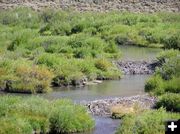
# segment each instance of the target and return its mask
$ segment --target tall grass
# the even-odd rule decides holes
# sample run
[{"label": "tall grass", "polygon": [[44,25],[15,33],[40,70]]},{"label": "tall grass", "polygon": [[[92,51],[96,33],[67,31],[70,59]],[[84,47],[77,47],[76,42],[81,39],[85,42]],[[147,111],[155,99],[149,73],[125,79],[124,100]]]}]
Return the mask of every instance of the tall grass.
[{"label": "tall grass", "polygon": [[7,96],[1,96],[0,101],[1,101],[0,106],[0,133],[3,134],[22,134],[41,133],[61,133],[80,132],[89,130],[93,128],[94,126],[94,121],[91,117],[87,112],[84,107],[73,103],[72,101],[68,100],[59,100],[53,101],[51,102],[45,99],[36,96],[32,97],[27,97],[25,98],[13,96],[9,96],[5,95]]},{"label": "tall grass", "polygon": [[146,111],[139,115],[134,114],[136,115],[125,116],[122,121],[121,125],[116,133],[117,134],[137,134],[141,133],[152,134],[160,134],[165,133],[165,121],[167,121],[167,119],[172,119],[176,120],[180,118],[180,114],[176,113],[169,113],[164,110],[165,109],[160,109],[158,110],[152,110]]}]

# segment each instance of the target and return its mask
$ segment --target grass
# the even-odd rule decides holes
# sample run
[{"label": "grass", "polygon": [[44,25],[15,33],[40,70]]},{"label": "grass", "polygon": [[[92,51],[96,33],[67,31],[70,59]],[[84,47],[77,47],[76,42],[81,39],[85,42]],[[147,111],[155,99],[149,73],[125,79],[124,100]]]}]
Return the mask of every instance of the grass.
[{"label": "grass", "polygon": [[93,128],[94,126],[94,121],[83,106],[78,105],[69,100],[63,100],[49,101],[45,99],[38,97],[26,97],[26,98],[4,95],[6,96],[1,96],[0,101],[1,101],[0,106],[0,125],[1,123],[0,129],[0,133],[3,134],[12,134],[10,133],[18,134],[22,134],[26,133],[29,134],[33,132],[40,133],[65,133],[78,132],[87,131]]},{"label": "grass", "polygon": [[53,75],[46,67],[34,65],[26,60],[22,59],[17,60],[13,60],[7,59],[6,58],[2,60],[0,64],[1,67],[0,72],[0,84],[1,88],[8,92],[19,92],[24,93],[22,92],[31,93],[40,93],[47,92],[50,90],[51,80],[53,77]]},{"label": "grass", "polygon": [[53,132],[61,133],[80,132],[89,130],[93,128],[93,122],[91,118],[87,113],[87,111],[84,107],[76,105],[73,105],[72,102],[65,100],[64,101],[60,100],[59,101],[55,101],[53,107],[55,108],[52,110],[52,114],[50,116],[51,130],[52,128]]},{"label": "grass", "polygon": [[179,80],[180,72],[179,68],[180,66],[179,51],[177,50],[168,50],[163,52],[157,57],[159,61],[162,65],[160,68],[157,68],[155,73],[146,83],[145,87],[145,91],[150,92],[156,95],[160,95],[165,93],[168,92],[175,93],[179,93],[180,91],[180,87]]},{"label": "grass", "polygon": [[176,119],[176,120],[180,118],[180,114],[178,113],[172,113],[166,112],[163,108],[156,110],[149,110],[144,112],[140,114],[137,114],[126,116],[123,118],[121,125],[117,131],[116,134],[137,134],[141,133],[152,134],[161,134],[165,133],[165,121],[167,121],[169,119]]},{"label": "grass", "polygon": [[159,97],[159,98],[158,102],[157,102],[155,107],[158,108],[162,107],[166,108],[167,111],[178,112],[180,112],[180,94],[172,93],[167,93],[163,95]]},{"label": "grass", "polygon": [[143,112],[144,110],[140,105],[139,103],[134,103],[134,104],[126,106],[125,105],[121,105],[119,104],[111,107],[111,113],[112,113],[111,117],[117,119],[117,118],[122,119],[126,116],[137,114],[139,114]]}]

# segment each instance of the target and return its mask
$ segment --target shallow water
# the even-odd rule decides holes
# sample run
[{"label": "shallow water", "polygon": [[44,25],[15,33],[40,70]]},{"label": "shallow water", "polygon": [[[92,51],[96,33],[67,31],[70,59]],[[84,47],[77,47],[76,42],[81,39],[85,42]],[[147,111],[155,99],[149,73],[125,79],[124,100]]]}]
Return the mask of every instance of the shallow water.
[{"label": "shallow water", "polygon": [[94,116],[95,122],[96,122],[96,126],[95,126],[94,130],[90,131],[91,132],[79,133],[82,134],[114,134],[116,131],[119,125],[120,121],[120,120],[108,118],[109,117],[102,117]]},{"label": "shallow water", "polygon": [[75,101],[92,100],[110,98],[115,97],[130,96],[140,94],[144,94],[144,84],[147,79],[150,76],[148,75],[125,75],[121,80],[103,81],[103,83],[99,84],[86,86],[82,87],[70,87],[58,88],[54,88],[54,91],[51,93],[47,94],[43,94],[42,96],[48,99],[53,100],[51,99],[67,98],[71,99]]},{"label": "shallow water", "polygon": [[119,46],[120,49],[122,53],[122,57],[121,59],[125,61],[143,61],[141,60],[150,61],[155,60],[158,53],[162,51],[164,49],[156,48],[147,48],[143,47],[129,46]]},{"label": "shallow water", "polygon": [[[144,94],[144,84],[147,79],[150,75],[125,75],[121,80],[103,81],[103,83],[95,85],[91,85],[83,87],[72,87],[54,88],[54,92],[47,94],[43,94],[42,96],[49,99],[67,98],[71,99],[75,101],[90,100],[101,99],[114,97],[129,96],[140,94]],[[156,55],[163,49],[153,48],[138,47],[132,46],[119,46],[120,49],[122,53],[122,57],[121,60],[128,61],[126,60],[134,61],[132,60],[143,61],[141,60],[151,61],[156,59]]]}]

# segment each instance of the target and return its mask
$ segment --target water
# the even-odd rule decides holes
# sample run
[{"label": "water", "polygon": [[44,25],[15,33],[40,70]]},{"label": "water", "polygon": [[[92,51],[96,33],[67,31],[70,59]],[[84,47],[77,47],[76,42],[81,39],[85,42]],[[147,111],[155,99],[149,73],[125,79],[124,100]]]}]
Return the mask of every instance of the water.
[{"label": "water", "polygon": [[[43,94],[43,97],[50,99],[68,98],[74,100],[74,101],[91,100],[109,98],[115,97],[130,96],[144,93],[144,84],[147,79],[150,75],[126,75],[120,80],[106,81],[102,81],[104,82],[100,84],[87,86],[83,87],[72,87],[56,88],[55,87],[53,92],[49,94]],[[123,55],[121,59],[125,61],[129,60],[131,61],[135,60],[140,61],[144,60],[148,61],[155,60],[157,54],[163,49],[153,48],[138,47],[132,46],[121,46],[119,47]]]},{"label": "water", "polygon": [[144,60],[149,61],[155,60],[158,53],[162,51],[162,49],[156,48],[147,48],[143,47],[129,46],[119,46],[120,49],[122,53],[122,57],[121,59],[125,61],[140,61]]},{"label": "water", "polygon": [[96,85],[92,85],[81,87],[69,87],[59,88],[55,88],[53,92],[48,94],[42,94],[42,96],[51,100],[54,99],[64,98],[68,98],[73,100],[75,101],[92,100],[110,98],[115,97],[130,96],[140,94],[144,94],[144,84],[147,79],[150,76],[148,75],[125,75],[121,80],[103,81],[104,82]]},{"label": "water", "polygon": [[106,117],[102,117],[94,116],[94,117],[96,124],[95,129],[91,132],[87,132],[82,134],[115,134],[116,131],[119,125],[120,121],[121,120],[117,120]]}]

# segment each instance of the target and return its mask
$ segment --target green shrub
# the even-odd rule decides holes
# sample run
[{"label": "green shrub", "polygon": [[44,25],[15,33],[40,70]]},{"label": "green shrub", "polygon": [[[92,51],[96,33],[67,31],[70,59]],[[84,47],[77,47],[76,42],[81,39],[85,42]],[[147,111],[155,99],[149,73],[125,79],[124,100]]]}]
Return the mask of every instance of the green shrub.
[{"label": "green shrub", "polygon": [[156,95],[160,95],[166,92],[177,93],[179,93],[180,91],[179,77],[180,73],[180,60],[178,56],[179,52],[180,51],[173,50],[169,50],[167,51],[161,52],[157,58],[160,62],[161,62],[162,66],[156,69],[155,73],[146,83],[145,87],[145,91],[150,92],[152,92],[156,94]]},{"label": "green shrub", "polygon": [[118,49],[119,49],[115,43],[111,41],[108,45],[108,46],[104,48],[104,51],[107,53],[112,53],[110,54],[114,53],[118,54]]},{"label": "green shrub", "polygon": [[75,25],[73,28],[72,26],[71,32],[74,33],[78,33],[83,31],[84,27],[83,25],[79,24]]},{"label": "green shrub", "polygon": [[135,115],[127,116],[124,117],[120,126],[116,134],[138,134],[142,133],[149,134],[160,134],[165,133],[165,121],[168,119],[178,119],[180,118],[180,114],[170,113],[165,112],[165,110],[161,109],[157,110],[152,110],[146,111],[143,113],[139,115]]},{"label": "green shrub", "polygon": [[15,113],[21,118],[25,118],[29,123],[33,129],[34,130],[37,132],[39,132],[46,133],[50,131],[49,125],[49,117],[50,111],[49,109],[51,108],[49,102],[46,100],[42,98],[38,97],[29,97],[24,101],[17,103],[16,104],[10,112],[10,114]]},{"label": "green shrub", "polygon": [[178,50],[170,49],[171,50],[166,50],[159,53],[157,57],[157,59],[163,63],[167,60],[171,58],[179,56],[177,55],[180,54]]},{"label": "green shrub", "polygon": [[[45,68],[36,66],[34,67],[29,67],[21,65],[16,68],[16,74],[19,79],[14,83],[12,83],[11,87],[7,87],[8,92],[9,91],[13,91],[16,90],[20,92],[21,92],[21,90],[26,90],[34,93],[38,92],[42,93],[43,92],[48,92],[50,85],[52,77],[52,73],[48,70]],[[25,91],[22,91],[23,92]]]},{"label": "green shrub", "polygon": [[168,23],[175,22],[179,22],[180,20],[179,14],[178,16],[177,13],[169,13],[171,12],[167,13],[161,12],[162,13],[158,13],[158,16],[163,19],[161,20],[164,22],[170,22]]},{"label": "green shrub", "polygon": [[[70,63],[69,65],[67,61],[64,66],[63,64],[62,69],[58,69],[58,67],[55,72],[56,72],[56,76],[53,80],[53,84],[55,84],[57,86],[64,86],[71,85],[76,86],[80,84],[79,82],[83,79],[84,75],[83,74],[78,67],[78,66],[75,65],[73,66],[72,67]],[[78,82],[77,83],[77,84],[74,83]]]},{"label": "green shrub", "polygon": [[156,94],[157,95],[163,94],[165,92],[164,89],[164,84],[163,79],[158,75],[154,75],[156,76],[153,76],[149,79],[148,80],[145,85],[145,91],[148,92],[152,92]]},{"label": "green shrub", "polygon": [[85,39],[87,37],[77,35],[78,36],[75,36],[71,38],[70,39],[67,44],[73,48],[78,48],[83,47],[88,45],[86,44]]},{"label": "green shrub", "polygon": [[138,17],[134,15],[129,15],[123,19],[123,24],[131,26],[137,24],[137,21]]},{"label": "green shrub", "polygon": [[103,71],[107,71],[109,67],[113,66],[112,65],[108,60],[104,59],[99,59],[95,62],[95,66],[98,70],[99,69]]},{"label": "green shrub", "polygon": [[93,55],[91,52],[91,50],[86,48],[81,48],[81,49],[74,51],[74,57],[77,58],[83,58],[92,57],[96,57],[96,54]]},{"label": "green shrub", "polygon": [[71,31],[71,28],[69,24],[65,22],[64,23],[62,22],[56,21],[58,22],[53,22],[53,24],[50,24],[50,31],[51,31],[53,35],[69,35]]},{"label": "green shrub", "polygon": [[46,23],[50,22],[53,17],[54,16],[56,12],[52,9],[47,9],[43,10],[40,14],[40,18],[44,21],[42,22]]},{"label": "green shrub", "polygon": [[37,36],[37,32],[35,30],[29,29],[21,29],[15,28],[13,33],[12,36],[11,38],[10,36],[10,43],[7,47],[7,50],[13,51],[19,47],[24,48],[26,48],[28,44],[29,40],[31,40],[31,38],[35,38]]},{"label": "green shrub", "polygon": [[6,68],[8,67],[8,63],[6,62],[2,63],[2,67],[0,69],[2,71],[0,79],[1,87],[3,89],[8,92],[13,92],[32,93],[37,93],[48,92],[50,89],[50,85],[53,75],[47,68],[34,65],[34,66],[29,62],[25,60],[19,59],[21,60],[14,61],[10,60],[11,65],[9,68],[11,69]]},{"label": "green shrub", "polygon": [[123,37],[118,35],[115,39],[115,42],[119,45],[127,45],[131,44],[131,43],[127,37]]},{"label": "green shrub", "polygon": [[0,113],[0,118],[4,116],[8,116],[8,112],[12,109],[13,105],[14,105],[20,102],[21,101],[20,97],[12,97],[4,95],[5,96],[0,97],[0,103],[1,101],[0,106],[0,110],[1,108]]},{"label": "green shrub", "polygon": [[156,104],[156,108],[158,108],[162,107],[166,108],[167,111],[178,112],[180,112],[180,94],[171,93],[167,93],[159,97],[159,99],[157,103]]},{"label": "green shrub", "polygon": [[180,59],[177,55],[177,57],[173,57],[173,58],[167,60],[166,63],[164,63],[162,67],[157,70],[156,69],[156,74],[160,75],[164,80],[169,80],[173,78],[173,76],[179,77],[180,75]]},{"label": "green shrub", "polygon": [[[0,120],[4,120],[4,124],[2,123],[0,128],[0,132],[5,133],[11,133],[14,129],[14,132],[12,133],[18,134],[18,133],[23,134],[28,133],[32,133],[32,131],[34,131],[38,133],[42,132],[43,133],[49,132],[49,110],[50,106],[48,101],[44,99],[37,97],[30,97],[26,98],[10,96],[2,96],[1,101],[2,102],[0,107],[4,109],[3,111],[6,111],[6,114],[3,114],[0,118]],[[8,129],[12,129],[13,130],[8,130]]]},{"label": "green shrub", "polygon": [[101,73],[103,74],[103,78],[109,80],[120,79],[122,74],[121,71],[115,68],[111,68],[106,72]]},{"label": "green shrub", "polygon": [[55,54],[51,54],[45,53],[41,55],[37,58],[37,64],[43,64],[47,66],[53,68],[51,67],[55,67],[54,66],[59,64],[60,60],[59,56]]},{"label": "green shrub", "polygon": [[6,96],[1,96],[0,101],[1,101],[0,106],[1,110],[0,111],[0,133],[5,134],[12,134],[10,133],[19,134],[29,134],[34,132],[37,133],[55,133],[53,132],[60,133],[66,133],[77,132],[86,131],[92,129],[94,126],[94,121],[88,113],[85,107],[75,104],[72,101],[68,100],[59,100],[53,101],[51,102],[45,99],[36,96],[32,97],[28,97]]},{"label": "green shrub", "polygon": [[165,45],[164,46],[165,48],[169,48],[180,49],[180,32],[178,35],[178,33],[174,35],[169,35],[162,40],[164,41],[162,41]]},{"label": "green shrub", "polygon": [[31,134],[33,133],[33,129],[32,129],[30,124],[26,120],[17,118],[15,117],[3,117],[5,118],[0,118],[1,122],[0,120],[0,133],[3,134],[13,134],[11,133],[16,134]]},{"label": "green shrub", "polygon": [[34,11],[29,8],[16,8],[18,9],[14,9],[6,11],[2,11],[2,14],[0,16],[0,21],[1,19],[0,23],[4,24],[5,25],[9,25],[14,26],[19,25],[26,28],[37,28],[39,26],[40,22],[40,20],[38,16],[37,12]]},{"label": "green shrub", "polygon": [[176,93],[180,93],[180,81],[179,83],[180,79],[180,78],[177,78],[175,77],[170,80],[168,81],[165,81],[165,87],[164,88],[166,92]]},{"label": "green shrub", "polygon": [[51,130],[53,130],[53,132],[60,133],[66,133],[79,132],[92,129],[94,126],[94,122],[91,118],[87,113],[86,109],[84,107],[76,105],[71,102],[65,100],[61,100],[54,102],[53,108],[54,106],[54,108],[51,114],[50,120],[51,126]]}]

